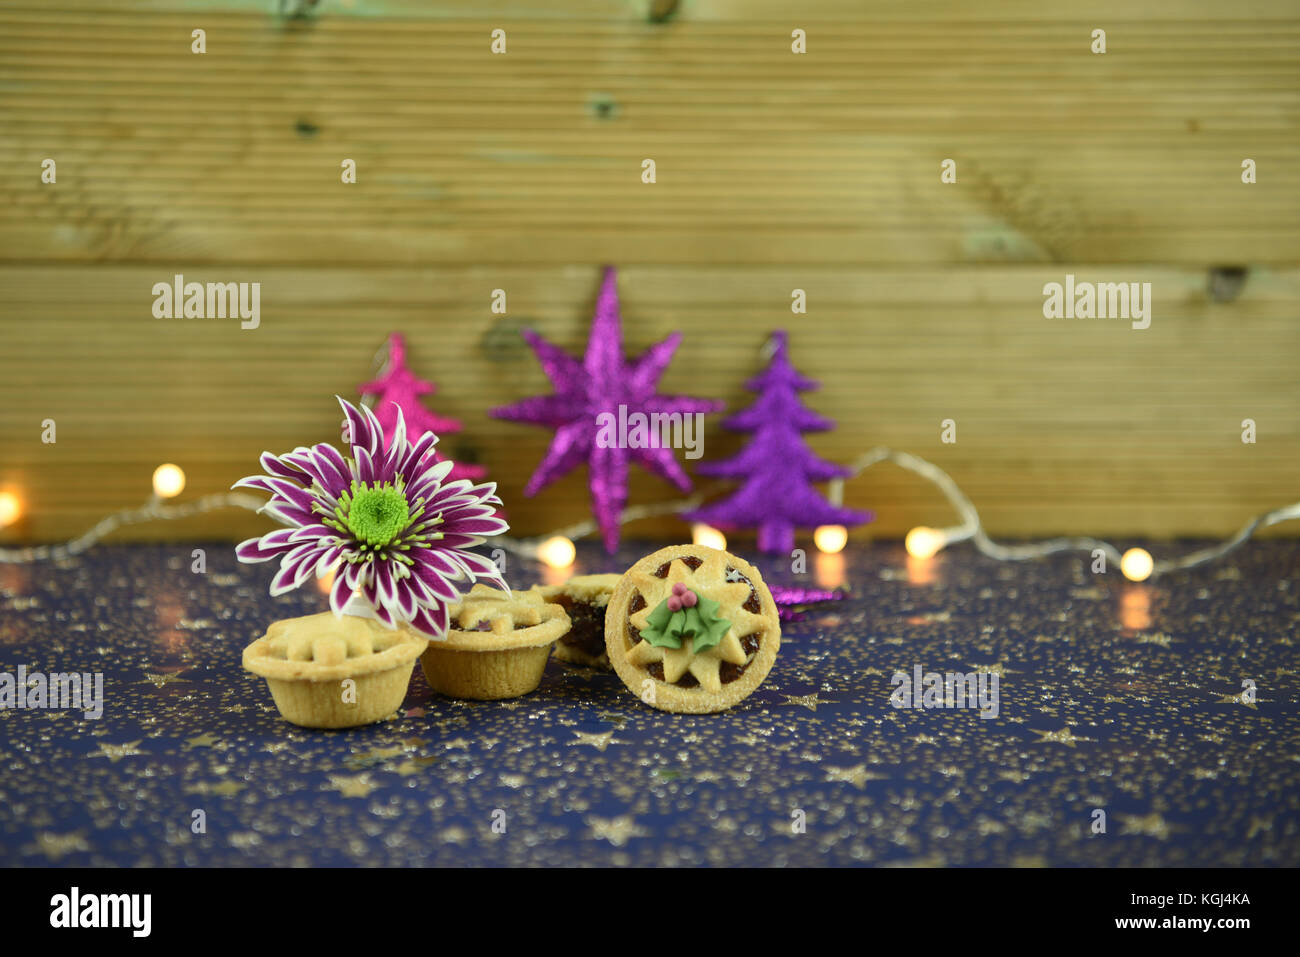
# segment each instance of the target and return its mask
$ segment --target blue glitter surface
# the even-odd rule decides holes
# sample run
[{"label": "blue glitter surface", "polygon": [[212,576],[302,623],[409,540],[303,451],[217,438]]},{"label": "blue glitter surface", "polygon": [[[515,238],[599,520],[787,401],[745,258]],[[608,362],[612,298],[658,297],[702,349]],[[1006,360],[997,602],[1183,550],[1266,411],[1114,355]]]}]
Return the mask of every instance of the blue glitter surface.
[{"label": "blue glitter surface", "polygon": [[[780,655],[765,685],[730,713],[701,716],[662,714],[644,705],[613,675],[551,662],[538,692],[509,702],[459,702],[431,695],[417,666],[402,710],[380,725],[336,732],[302,730],[281,720],[263,681],[240,668],[241,650],[276,619],[321,611],[326,599],[314,586],[272,600],[269,566],[240,566],[228,544],[104,547],[55,566],[0,566],[0,672],[103,672],[104,715],[93,721],[74,710],[0,710],[0,837],[5,865],[809,865],[1300,865],[1300,746],[1296,639],[1300,618],[1300,544],[1262,541],[1218,564],[1138,586],[1069,556],[1023,565],[996,564],[958,546],[929,561],[910,560],[895,543],[853,547],[840,556],[810,556],[805,574],[766,559],[758,564],[772,584],[850,588],[847,600],[814,606],[784,629]],[[989,670],[999,672],[1000,714],[986,720],[975,710],[901,710],[890,705],[893,673]],[[630,542],[613,559],[583,543],[575,572],[621,571],[657,545]],[[507,570],[513,585],[542,580],[542,570],[520,560]],[[206,552],[206,572],[191,571],[195,547]],[[1092,833],[1097,808],[1105,812],[1106,833]]]}]

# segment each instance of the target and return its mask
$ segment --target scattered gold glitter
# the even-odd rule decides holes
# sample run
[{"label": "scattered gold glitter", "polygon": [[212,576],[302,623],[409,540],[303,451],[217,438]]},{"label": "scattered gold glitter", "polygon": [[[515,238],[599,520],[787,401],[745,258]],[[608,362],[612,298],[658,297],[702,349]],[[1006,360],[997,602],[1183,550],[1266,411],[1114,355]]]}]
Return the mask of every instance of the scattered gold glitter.
[{"label": "scattered gold glitter", "polygon": [[1031,729],[1035,735],[1039,735],[1039,741],[1035,743],[1059,743],[1074,747],[1078,741],[1087,741],[1091,739],[1075,737],[1068,727],[1060,730],[1048,732]]},{"label": "scattered gold glitter", "polygon": [[610,819],[593,816],[586,817],[584,821],[590,829],[592,839],[602,839],[617,847],[625,846],[631,838],[646,836],[646,832],[641,828],[637,826],[633,817],[628,814]]},{"label": "scattered gold glitter", "polygon": [[1169,648],[1171,643],[1176,640],[1170,636],[1162,633],[1150,634],[1152,635],[1142,634],[1138,635],[1135,640],[1140,644],[1153,644],[1165,648]]},{"label": "scattered gold glitter", "polygon": [[337,790],[346,798],[365,798],[380,785],[372,781],[369,772],[354,776],[329,775],[330,784],[323,789],[328,790]]},{"label": "scattered gold glitter", "polygon": [[59,861],[66,855],[70,853],[91,851],[91,849],[84,836],[80,831],[66,834],[43,832],[38,835],[36,844],[27,846],[23,849],[23,853],[30,853],[39,852],[52,861]]},{"label": "scattered gold glitter", "polygon": [[1172,828],[1159,813],[1153,813],[1143,816],[1130,816],[1122,818],[1120,834],[1135,834],[1154,837],[1161,840],[1166,839],[1171,832]]},{"label": "scattered gold glitter", "polygon": [[1243,693],[1221,695],[1215,703],[1220,704],[1240,704],[1253,710],[1258,710],[1257,703],[1252,701],[1248,701],[1244,699]]},{"label": "scattered gold glitter", "polygon": [[884,779],[888,776],[869,771],[864,763],[852,767],[844,768],[830,767],[826,768],[826,782],[845,782],[850,783],[861,789],[865,787],[865,783],[869,780],[879,780]]},{"label": "scattered gold glitter", "polygon": [[409,758],[400,764],[396,765],[392,770],[403,777],[407,777],[418,773],[437,763],[437,757],[418,757],[414,758]]},{"label": "scattered gold glitter", "polygon": [[247,787],[244,783],[228,779],[215,784],[203,782],[186,788],[186,793],[191,793],[207,795],[232,796]]},{"label": "scattered gold glitter", "polygon": [[159,673],[145,672],[145,677],[141,683],[151,683],[157,688],[162,688],[173,682],[183,682],[189,680],[184,678],[180,677],[180,672],[172,673]]},{"label": "scattered gold glitter", "polygon": [[614,738],[614,731],[595,734],[575,731],[570,733],[576,735],[576,740],[568,742],[569,746],[588,745],[603,753],[610,743],[622,743]]},{"label": "scattered gold glitter", "polygon": [[817,693],[812,694],[800,696],[790,695],[783,695],[787,699],[783,704],[790,705],[795,705],[804,707],[811,711],[815,712],[819,704],[825,704],[830,703],[820,700]]},{"label": "scattered gold glitter", "polygon": [[1247,841],[1252,839],[1262,832],[1267,831],[1271,831],[1273,826],[1273,817],[1268,817],[1267,819],[1256,816],[1252,816],[1247,829],[1246,837]]},{"label": "scattered gold glitter", "polygon": [[111,762],[115,763],[125,757],[145,754],[148,753],[138,749],[141,739],[125,744],[117,745],[99,742],[100,754],[91,754],[91,757],[107,757]]}]

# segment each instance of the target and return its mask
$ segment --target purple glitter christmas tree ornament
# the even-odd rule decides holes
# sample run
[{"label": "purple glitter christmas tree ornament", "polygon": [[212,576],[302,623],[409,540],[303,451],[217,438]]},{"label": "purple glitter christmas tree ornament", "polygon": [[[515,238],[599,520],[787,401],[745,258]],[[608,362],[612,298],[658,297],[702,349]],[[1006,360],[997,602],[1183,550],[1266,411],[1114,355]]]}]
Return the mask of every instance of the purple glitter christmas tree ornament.
[{"label": "purple glitter christmas tree ornament", "polygon": [[[388,341],[389,355],[384,372],[378,379],[358,385],[357,390],[362,396],[375,395],[373,411],[383,430],[385,442],[391,443],[399,417],[404,416],[408,434],[417,440],[429,431],[440,437],[461,431],[462,425],[459,420],[441,417],[424,407],[418,397],[434,393],[437,387],[430,381],[417,378],[406,365],[404,339],[400,333],[392,333]],[[463,479],[478,480],[486,475],[486,468],[455,461],[448,481]],[[443,461],[444,457],[435,453],[435,461]]]},{"label": "purple glitter christmas tree ornament", "polygon": [[684,416],[720,410],[722,402],[685,396],[667,396],[657,393],[657,385],[682,337],[676,332],[631,362],[624,357],[615,269],[606,267],[585,354],[580,361],[530,331],[522,332],[554,387],[554,394],[528,398],[490,412],[493,417],[551,428],[556,432],[546,455],[523,491],[529,497],[584,462],[588,464],[592,508],[609,554],[616,550],[620,535],[619,519],[626,503],[629,462],[635,462],[686,493],[692,485],[670,447],[649,436],[651,442],[608,441],[602,419],[622,423],[657,413]]},{"label": "purple glitter christmas tree ornament", "polygon": [[811,484],[849,475],[849,470],[816,457],[801,438],[801,433],[832,430],[834,422],[809,410],[799,400],[798,393],[818,389],[818,383],[800,375],[788,361],[786,332],[778,331],[772,334],[774,349],[768,368],[745,385],[760,396],[752,405],[722,422],[725,429],[754,433],[752,441],[739,453],[728,459],[700,464],[696,470],[701,474],[744,481],[729,497],[684,514],[685,518],[726,529],[757,528],[759,550],[769,553],[788,553],[793,549],[795,528],[828,525],[858,525],[872,520],[872,513],[830,505]]}]

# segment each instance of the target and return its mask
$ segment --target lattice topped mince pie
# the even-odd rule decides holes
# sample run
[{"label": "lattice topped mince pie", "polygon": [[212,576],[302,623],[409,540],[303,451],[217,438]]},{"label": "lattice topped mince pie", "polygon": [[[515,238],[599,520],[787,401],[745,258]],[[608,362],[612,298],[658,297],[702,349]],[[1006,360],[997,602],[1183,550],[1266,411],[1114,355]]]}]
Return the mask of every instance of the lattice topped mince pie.
[{"label": "lattice topped mince pie", "polygon": [[569,630],[570,621],[563,607],[545,601],[534,591],[509,593],[477,584],[460,602],[449,609],[449,625],[445,640],[431,642],[420,660],[427,680],[433,690],[452,697],[486,700],[516,697],[534,691],[539,684],[553,643]]},{"label": "lattice topped mince pie", "polygon": [[392,629],[373,619],[327,612],[277,621],[243,652],[244,668],[266,679],[277,707],[288,721],[307,727],[340,728],[373,723],[396,711],[405,697],[414,661],[428,644],[428,637],[402,625]]},{"label": "lattice topped mince pie", "polygon": [[780,629],[777,607],[757,568],[727,552],[695,544],[664,548],[638,561],[622,578],[610,599],[605,621],[607,654],[613,667],[631,691],[659,710],[686,713],[707,713],[728,709],[752,693],[769,674],[779,649]]}]

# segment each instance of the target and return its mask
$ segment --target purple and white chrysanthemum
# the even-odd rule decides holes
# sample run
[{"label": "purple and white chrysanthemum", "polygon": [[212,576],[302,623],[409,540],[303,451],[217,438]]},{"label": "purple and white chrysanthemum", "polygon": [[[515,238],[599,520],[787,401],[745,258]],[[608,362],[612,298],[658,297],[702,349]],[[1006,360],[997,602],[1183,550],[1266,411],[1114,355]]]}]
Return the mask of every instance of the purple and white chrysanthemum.
[{"label": "purple and white chrysanthemum", "polygon": [[264,490],[273,496],[262,509],[286,527],[240,543],[235,550],[241,562],[263,562],[279,557],[281,565],[269,588],[274,597],[335,571],[329,604],[336,615],[360,612],[374,617],[391,628],[402,622],[435,639],[445,638],[449,607],[477,579],[508,590],[495,563],[468,549],[506,531],[509,525],[497,515],[496,483],[476,485],[467,480],[444,482],[454,463],[436,460],[433,450],[438,438],[430,431],[411,443],[400,410],[391,442],[384,444],[383,429],[370,409],[340,399],[351,444],[350,459],[326,443],[277,456],[263,452],[260,461],[267,474],[243,478],[233,486]]}]

